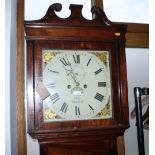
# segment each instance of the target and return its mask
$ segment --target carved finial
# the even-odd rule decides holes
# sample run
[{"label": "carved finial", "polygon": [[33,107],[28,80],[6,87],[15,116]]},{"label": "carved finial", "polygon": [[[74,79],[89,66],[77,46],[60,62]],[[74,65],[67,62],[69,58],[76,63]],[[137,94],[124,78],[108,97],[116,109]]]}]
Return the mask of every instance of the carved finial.
[{"label": "carved finial", "polygon": [[95,18],[98,18],[102,11],[99,7],[95,6],[94,5],[91,9],[92,14],[94,14]]},{"label": "carved finial", "polygon": [[54,10],[58,12],[61,11],[62,7],[63,6],[59,3],[54,3],[56,4],[51,5],[51,10],[53,11]]},{"label": "carved finial", "polygon": [[91,11],[94,16],[95,20],[101,20],[103,24],[108,25],[106,26],[111,25],[112,25],[112,23],[107,17],[102,8],[95,6],[94,5],[91,9]]},{"label": "carved finial", "polygon": [[70,25],[85,25],[83,24],[90,26],[90,25],[107,26],[113,25],[114,24],[110,21],[109,21],[104,12],[101,7],[93,6],[91,10],[92,14],[94,14],[95,18],[93,20],[89,20],[85,19],[82,15],[82,10],[83,6],[81,5],[75,5],[71,4],[69,9],[71,10],[71,15],[67,18],[64,19],[57,16],[56,12],[58,12],[62,10],[62,5],[59,3],[54,3],[56,4],[52,4],[48,9],[44,17],[38,20],[28,21],[24,22],[27,24],[33,24],[38,25],[44,23],[52,25],[53,24],[59,24],[64,25],[64,23]]},{"label": "carved finial", "polygon": [[54,18],[57,18],[57,16],[55,12],[56,11],[57,12],[61,11],[62,7],[63,6],[59,3],[55,3],[51,5],[48,9],[45,16],[39,20],[42,21],[50,21]]}]

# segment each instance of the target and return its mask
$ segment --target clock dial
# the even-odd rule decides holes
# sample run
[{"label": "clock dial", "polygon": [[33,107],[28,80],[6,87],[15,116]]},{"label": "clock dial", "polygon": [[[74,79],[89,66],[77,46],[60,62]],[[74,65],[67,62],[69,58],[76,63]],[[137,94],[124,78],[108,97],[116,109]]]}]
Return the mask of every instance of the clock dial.
[{"label": "clock dial", "polygon": [[[70,51],[64,50],[43,50],[43,82],[46,88],[50,94],[43,102],[44,116],[44,121],[72,120],[97,119],[104,118],[108,118],[112,117],[111,91],[110,75],[109,62],[109,51],[82,51],[68,50]],[[44,56],[49,54],[49,58]],[[109,111],[106,113],[103,111]]]}]

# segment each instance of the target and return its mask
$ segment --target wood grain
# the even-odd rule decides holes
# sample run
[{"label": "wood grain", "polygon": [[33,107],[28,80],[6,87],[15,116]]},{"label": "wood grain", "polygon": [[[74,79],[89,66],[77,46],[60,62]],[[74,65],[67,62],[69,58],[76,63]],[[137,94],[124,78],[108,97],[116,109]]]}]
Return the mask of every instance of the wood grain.
[{"label": "wood grain", "polygon": [[149,24],[145,24],[131,23],[127,23],[127,27],[126,40],[127,40],[126,43],[126,47],[129,48],[149,48]]},{"label": "wood grain", "polygon": [[91,0],[91,6],[97,6],[104,10],[103,7],[103,0]]},{"label": "wood grain", "polygon": [[125,155],[125,149],[124,140],[124,136],[119,136],[117,140],[117,145],[118,155]]},{"label": "wood grain", "polygon": [[27,154],[26,144],[26,136],[25,113],[24,104],[25,106],[24,97],[25,88],[24,85],[24,63],[25,59],[24,54],[24,24],[23,26],[24,20],[24,0],[17,0],[17,19],[16,24],[17,22],[16,35],[16,45],[17,49],[16,54],[16,109],[17,127],[17,154],[20,155],[25,155]]}]

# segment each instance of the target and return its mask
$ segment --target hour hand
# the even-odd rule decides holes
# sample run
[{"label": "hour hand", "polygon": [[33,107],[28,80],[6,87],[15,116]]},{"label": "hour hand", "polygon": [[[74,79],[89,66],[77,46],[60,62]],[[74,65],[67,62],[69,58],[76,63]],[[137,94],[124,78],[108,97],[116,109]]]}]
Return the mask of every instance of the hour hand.
[{"label": "hour hand", "polygon": [[65,70],[67,75],[71,75],[70,74],[72,71],[72,69],[66,69],[63,65],[63,67]]}]

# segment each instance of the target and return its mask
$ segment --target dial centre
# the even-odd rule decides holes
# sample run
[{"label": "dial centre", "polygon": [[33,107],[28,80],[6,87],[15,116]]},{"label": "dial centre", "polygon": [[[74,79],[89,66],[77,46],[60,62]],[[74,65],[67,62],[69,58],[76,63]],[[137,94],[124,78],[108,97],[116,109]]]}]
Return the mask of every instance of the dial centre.
[{"label": "dial centre", "polygon": [[75,96],[81,96],[83,93],[83,89],[80,87],[74,87],[71,91],[71,93]]}]

